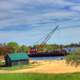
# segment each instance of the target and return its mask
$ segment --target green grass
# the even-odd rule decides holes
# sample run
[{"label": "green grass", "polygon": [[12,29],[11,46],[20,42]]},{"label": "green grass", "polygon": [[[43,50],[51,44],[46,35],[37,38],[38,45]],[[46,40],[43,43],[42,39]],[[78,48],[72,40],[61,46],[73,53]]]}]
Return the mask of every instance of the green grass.
[{"label": "green grass", "polygon": [[[40,65],[40,63],[33,62],[35,63],[24,64],[20,64],[8,67],[6,67],[0,66],[0,70],[19,70],[23,69],[32,68]],[[0,62],[0,65],[4,65],[4,62]]]},{"label": "green grass", "polygon": [[17,70],[22,69],[33,68],[34,66],[30,64],[25,64],[27,65],[16,65],[9,67],[0,67],[0,70]]},{"label": "green grass", "polygon": [[17,74],[18,73],[14,74],[0,74],[0,80],[80,80],[80,73],[64,74],[44,74],[30,73],[25,73],[21,74],[23,73]]}]

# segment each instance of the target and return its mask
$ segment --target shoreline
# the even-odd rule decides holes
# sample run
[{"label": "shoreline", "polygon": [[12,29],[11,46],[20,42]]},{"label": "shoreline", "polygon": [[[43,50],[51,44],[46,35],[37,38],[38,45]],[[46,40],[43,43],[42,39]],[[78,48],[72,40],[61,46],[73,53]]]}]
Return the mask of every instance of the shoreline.
[{"label": "shoreline", "polygon": [[65,60],[36,60],[38,61],[34,60],[31,60],[31,64],[33,62],[37,64],[41,64],[40,65],[30,68],[23,69],[19,70],[15,70],[11,71],[7,70],[0,70],[0,73],[52,73],[56,74],[63,73],[69,73],[80,72],[80,66],[76,67],[75,66],[67,65],[65,62]]}]

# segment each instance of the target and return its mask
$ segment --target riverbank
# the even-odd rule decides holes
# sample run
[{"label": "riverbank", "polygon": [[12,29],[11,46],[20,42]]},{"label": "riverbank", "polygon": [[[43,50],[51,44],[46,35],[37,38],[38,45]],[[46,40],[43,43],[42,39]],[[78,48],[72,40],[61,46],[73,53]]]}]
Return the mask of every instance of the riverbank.
[{"label": "riverbank", "polygon": [[57,73],[55,74],[62,73],[69,73],[80,72],[80,66],[76,67],[75,66],[67,65],[65,62],[65,60],[30,60],[30,63],[36,64],[40,64],[31,68],[27,68],[18,70],[11,70],[13,71],[7,70],[0,70],[0,73]]}]

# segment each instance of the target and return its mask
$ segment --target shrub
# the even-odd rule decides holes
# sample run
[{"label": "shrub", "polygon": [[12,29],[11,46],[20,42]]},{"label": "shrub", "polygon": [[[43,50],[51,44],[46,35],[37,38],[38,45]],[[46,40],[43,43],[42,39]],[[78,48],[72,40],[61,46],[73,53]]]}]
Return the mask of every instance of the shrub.
[{"label": "shrub", "polygon": [[80,66],[80,49],[78,49],[74,52],[73,52],[66,56],[66,63],[71,65],[75,65],[77,67],[79,64]]}]

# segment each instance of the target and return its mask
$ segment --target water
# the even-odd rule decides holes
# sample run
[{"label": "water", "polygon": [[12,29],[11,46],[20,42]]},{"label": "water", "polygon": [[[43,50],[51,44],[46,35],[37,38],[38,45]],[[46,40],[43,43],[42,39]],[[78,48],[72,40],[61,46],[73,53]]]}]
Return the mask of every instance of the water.
[{"label": "water", "polygon": [[64,56],[55,56],[51,57],[29,57],[33,60],[60,60],[64,59]]},{"label": "water", "polygon": [[65,49],[68,53],[73,52],[78,48],[74,48],[68,47],[69,48],[64,48],[64,51]]}]

